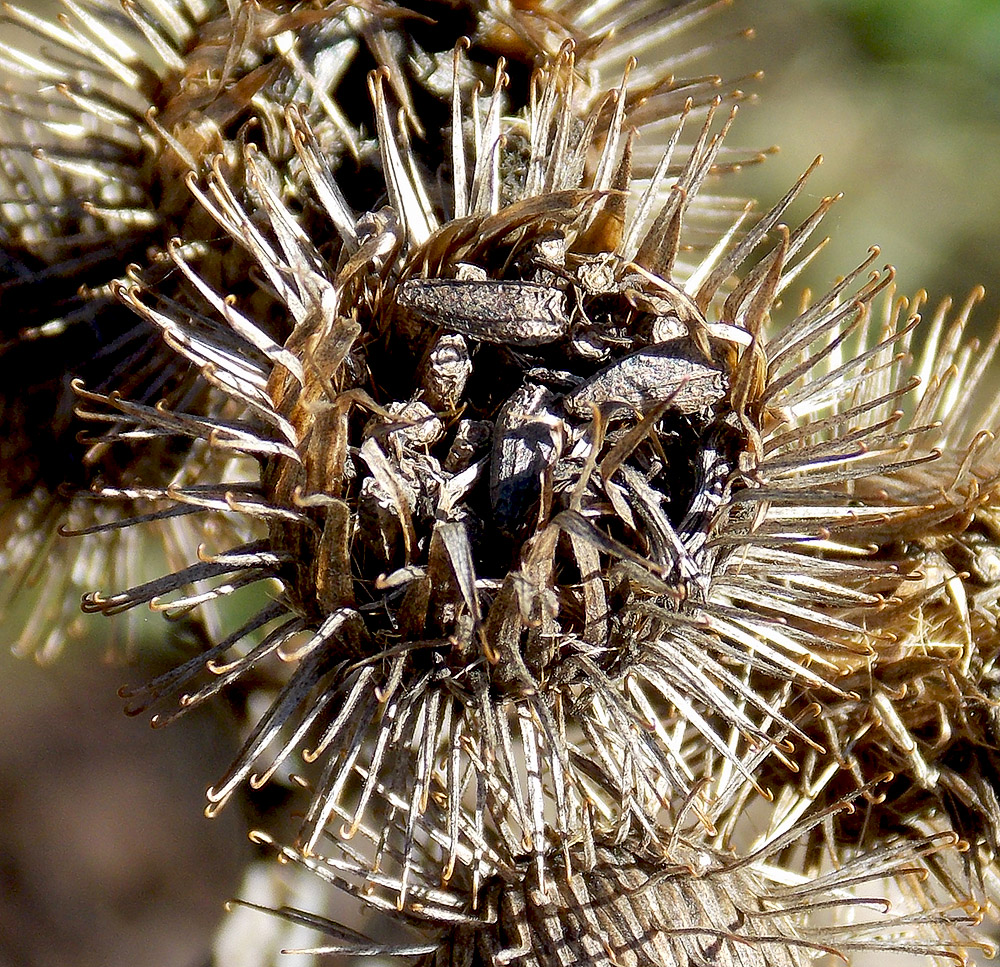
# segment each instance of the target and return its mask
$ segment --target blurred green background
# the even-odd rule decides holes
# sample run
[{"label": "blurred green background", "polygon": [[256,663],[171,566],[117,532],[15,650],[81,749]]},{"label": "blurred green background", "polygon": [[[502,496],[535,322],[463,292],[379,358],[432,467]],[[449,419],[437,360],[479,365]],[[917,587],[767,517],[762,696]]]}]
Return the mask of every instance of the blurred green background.
[{"label": "blurred green background", "polygon": [[986,0],[737,0],[729,19],[756,27],[756,38],[738,51],[735,74],[761,67],[765,78],[747,89],[759,92],[759,102],[744,112],[733,132],[734,140],[759,146],[780,145],[781,153],[746,174],[746,190],[767,202],[777,198],[818,152],[826,160],[810,181],[806,203],[842,190],[846,195],[824,222],[823,231],[833,239],[809,276],[808,283],[818,288],[855,264],[873,242],[882,248],[882,259],[897,266],[899,290],[907,294],[925,287],[933,304],[948,294],[960,301],[977,283],[986,286],[987,298],[973,318],[977,333],[992,329],[1000,313],[1000,52],[1000,1]]}]

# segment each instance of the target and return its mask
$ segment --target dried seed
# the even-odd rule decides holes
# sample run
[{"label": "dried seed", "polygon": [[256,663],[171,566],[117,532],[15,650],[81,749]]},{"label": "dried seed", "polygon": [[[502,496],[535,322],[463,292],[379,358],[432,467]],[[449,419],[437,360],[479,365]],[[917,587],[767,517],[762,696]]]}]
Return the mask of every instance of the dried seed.
[{"label": "dried seed", "polygon": [[490,472],[490,495],[497,522],[503,529],[509,529],[522,519],[541,493],[541,473],[556,462],[558,446],[557,439],[559,420],[550,412],[555,395],[543,386],[527,382],[507,400],[501,410],[496,424]]},{"label": "dried seed", "polygon": [[467,281],[448,279],[412,279],[400,284],[396,298],[397,306],[419,321],[488,342],[524,346],[535,346],[553,342],[568,332],[570,319],[567,312],[565,295],[558,289],[532,282],[487,280],[483,281]]},{"label": "dried seed", "polygon": [[433,343],[421,366],[420,382],[427,400],[433,408],[448,409],[456,406],[463,396],[467,381],[473,370],[466,339],[460,333],[441,333]]},{"label": "dried seed", "polygon": [[728,378],[722,366],[710,364],[690,339],[679,339],[647,347],[622,357],[600,371],[564,397],[563,405],[568,413],[581,418],[590,416],[592,405],[616,404],[641,409],[669,400],[673,408],[687,414],[703,411],[722,400],[728,390]]}]

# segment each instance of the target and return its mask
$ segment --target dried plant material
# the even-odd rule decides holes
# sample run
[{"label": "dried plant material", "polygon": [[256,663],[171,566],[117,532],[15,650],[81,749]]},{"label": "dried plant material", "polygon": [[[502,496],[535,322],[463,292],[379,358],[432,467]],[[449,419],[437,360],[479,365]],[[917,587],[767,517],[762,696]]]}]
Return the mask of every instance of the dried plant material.
[{"label": "dried plant material", "polygon": [[[260,785],[296,751],[325,763],[302,832],[303,849],[311,851],[330,816],[349,801],[360,824],[377,785],[411,797],[415,817],[440,774],[453,810],[469,794],[505,837],[538,854],[579,834],[581,823],[651,830],[661,809],[699,779],[690,759],[710,748],[746,779],[740,746],[770,747],[776,730],[810,741],[779,707],[776,692],[788,680],[846,698],[835,679],[872,653],[867,613],[882,604],[866,566],[834,553],[827,576],[795,585],[786,574],[814,566],[816,543],[838,528],[892,515],[881,500],[867,510],[842,486],[857,464],[808,439],[769,451],[776,396],[804,375],[801,364],[769,372],[764,322],[831,200],[775,245],[731,290],[723,290],[802,188],[804,178],[758,222],[686,277],[675,271],[685,219],[722,146],[732,116],[717,129],[714,102],[675,176],[668,178],[687,105],[652,181],[605,251],[594,251],[601,199],[628,189],[631,154],[607,155],[626,122],[624,87],[574,122],[574,55],[568,49],[537,74],[527,115],[500,121],[501,64],[482,128],[457,126],[449,154],[474,174],[464,195],[455,187],[451,220],[428,206],[416,159],[399,153],[384,73],[369,81],[390,208],[356,217],[334,199],[335,172],[322,166],[310,128],[294,107],[285,120],[321,204],[333,204],[326,235],[306,234],[275,190],[273,168],[251,144],[242,157],[254,208],[239,202],[222,159],[198,199],[229,236],[252,253],[293,323],[281,347],[235,303],[198,284],[219,320],[162,304],[138,282],[119,287],[120,296],[249,413],[242,422],[179,414],[79,388],[89,411],[105,408],[127,435],[186,435],[262,461],[260,484],[164,491],[163,500],[212,502],[260,519],[269,536],[125,592],[87,595],[84,609],[114,613],[145,603],[179,613],[242,585],[278,577],[283,598],[180,670],[131,695],[134,712],[183,689],[182,710],[277,656],[295,669],[231,769],[208,793],[213,812],[246,780]],[[861,323],[888,275],[852,287],[868,263],[791,322],[799,340],[834,346]],[[471,372],[446,410],[432,411],[423,400],[441,396],[426,359],[440,336],[463,338]],[[866,442],[865,470],[890,478],[912,466],[874,427]],[[483,790],[483,771],[499,771],[512,790],[511,807],[496,813]],[[459,462],[449,458],[471,428],[469,420],[492,436]],[[821,515],[781,502],[791,479],[823,509]],[[456,51],[454,103],[461,109],[461,50]],[[523,183],[502,178],[513,162],[522,158]],[[181,249],[171,249],[179,270],[197,280]],[[315,242],[340,237],[334,261]],[[369,776],[358,791],[350,778],[356,763]],[[186,592],[192,581],[214,580],[215,590]],[[500,297],[507,316],[487,308]],[[824,365],[826,348],[807,365]]]},{"label": "dried plant material", "polygon": [[[297,844],[280,853],[376,908],[431,929],[432,939],[388,948],[300,910],[285,915],[336,938],[321,952],[394,953],[442,963],[793,964],[875,950],[957,961],[982,942],[974,927],[998,903],[997,518],[996,400],[974,397],[1000,336],[982,353],[962,335],[975,295],[948,324],[946,306],[928,326],[893,297],[891,269],[876,270],[877,248],[826,292],[783,310],[782,296],[824,244],[813,236],[836,198],[823,198],[797,226],[789,215],[815,164],[763,215],[709,194],[710,179],[739,165],[726,140],[741,92],[720,96],[717,77],[679,81],[631,56],[720,5],[550,3],[403,7],[378,1],[308,7],[238,4],[221,11],[124,8],[135,43],[164,62],[155,69],[99,23],[109,10],[72,7],[79,28],[37,28],[69,51],[66,83],[107,48],[120,83],[161,109],[158,118],[124,98],[121,118],[146,134],[126,150],[108,128],[108,165],[76,170],[54,147],[26,163],[24,184],[47,165],[94,188],[127,160],[155,214],[140,242],[151,251],[142,269],[95,241],[103,288],[72,298],[87,319],[132,312],[142,343],[121,378],[84,364],[73,384],[88,450],[85,538],[133,534],[132,524],[184,525],[168,574],[117,586],[103,576],[83,599],[84,611],[116,615],[145,604],[172,617],[208,612],[205,650],[126,698],[164,724],[236,683],[267,681],[272,691],[230,770],[207,792],[212,815],[240,789],[294,773],[310,795]],[[33,259],[70,273],[60,231],[41,230],[25,205],[11,208],[11,291],[40,291]],[[212,626],[214,601],[257,586],[268,598],[245,618]],[[81,210],[127,235],[125,219],[89,202]],[[47,122],[52,145],[92,135]],[[745,826],[758,819],[767,831],[748,847]],[[929,331],[919,362],[910,350],[923,327]]]},{"label": "dried plant material", "polygon": [[[398,855],[377,871],[368,866],[358,845],[331,839],[329,855],[313,858],[286,847],[277,847],[279,858],[312,872],[319,880],[363,898],[367,905],[417,928],[413,935],[385,944],[316,915],[285,906],[276,913],[322,939],[300,952],[408,957],[422,964],[567,964],[698,965],[702,964],[805,965],[830,956],[847,963],[859,952],[884,952],[943,963],[960,962],[973,950],[994,951],[978,932],[979,912],[940,891],[924,889],[921,903],[899,900],[899,888],[926,881],[931,867],[953,864],[960,847],[954,834],[884,839],[879,845],[825,869],[802,874],[776,859],[793,852],[813,831],[839,815],[853,813],[863,801],[860,792],[825,809],[807,805],[799,819],[774,830],[743,852],[718,846],[698,827],[690,835],[677,829],[661,831],[662,850],[645,839],[583,844],[545,859],[546,880],[539,882],[535,865],[527,861],[500,864],[478,884],[459,881],[442,890],[417,874],[435,868],[434,810],[422,821],[428,836],[418,857]],[[386,829],[363,829],[369,848],[386,840]],[[267,834],[254,833],[255,841],[275,845]],[[400,814],[405,812],[405,802],[393,801]]]},{"label": "dried plant material", "polygon": [[[697,220],[696,194],[718,158],[731,118],[717,123],[718,99],[709,103],[693,144],[675,170],[670,163],[693,107],[689,99],[632,217],[595,253],[603,199],[630,188],[637,169],[623,136],[627,88],[585,98],[575,87],[578,68],[569,46],[533,77],[531,103],[523,116],[502,113],[505,67],[499,64],[484,119],[467,105],[461,44],[452,67],[457,123],[445,158],[472,175],[442,209],[429,205],[430,188],[388,105],[391,74],[376,72],[369,83],[390,208],[355,215],[301,110],[289,107],[284,121],[327,227],[312,216],[308,234],[281,194],[272,161],[249,143],[236,170],[219,157],[205,188],[189,183],[203,207],[257,262],[260,276],[287,310],[290,335],[281,346],[237,300],[222,298],[176,245],[169,255],[209,305],[194,310],[165,301],[138,279],[116,286],[121,298],[154,326],[248,417],[242,421],[175,412],[78,387],[85,415],[112,421],[103,441],[180,435],[261,460],[260,482],[163,490],[164,502],[236,510],[267,525],[267,536],[123,593],[87,595],[85,610],[115,613],[143,603],[178,613],[260,579],[280,579],[282,600],[181,669],[132,696],[133,711],[183,690],[182,708],[197,704],[261,663],[278,656],[295,670],[230,771],[208,794],[214,810],[246,779],[260,784],[312,734],[306,757],[326,762],[302,836],[307,849],[348,792],[350,771],[360,755],[372,775],[355,804],[360,821],[374,783],[388,780],[415,790],[415,812],[440,768],[454,804],[477,786],[471,756],[502,770],[517,791],[513,811],[490,821],[515,825],[536,850],[575,831],[595,794],[609,820],[647,826],[672,790],[687,793],[691,773],[650,703],[666,700],[713,746],[728,749],[706,707],[717,706],[728,725],[765,744],[782,715],[752,696],[726,666],[731,651],[748,652],[739,636],[697,659],[700,601],[713,576],[704,564],[706,526],[723,497],[724,477],[746,444],[724,401],[747,364],[747,331],[731,322],[709,323],[678,277],[652,274],[676,263],[685,217]],[[444,338],[472,372],[452,385],[448,409],[432,410],[447,380],[428,361]],[[712,449],[671,483],[667,449],[678,455],[705,434]],[[707,305],[739,263],[713,277],[703,265],[699,296]],[[697,637],[676,643],[663,633],[676,615]],[[658,236],[665,211],[675,227],[667,251]],[[487,306],[499,297],[510,321],[498,322]],[[245,171],[248,201],[231,185]],[[765,227],[737,255],[741,259],[764,238]],[[787,247],[794,256],[815,220]],[[522,781],[520,756],[538,763]],[[786,667],[820,679],[786,656]],[[216,579],[215,590],[185,588]],[[609,716],[623,728],[606,735]]]},{"label": "dried plant material", "polygon": [[[161,259],[167,239],[180,233],[197,239],[211,222],[190,203],[182,176],[201,170],[206,147],[219,151],[250,116],[250,101],[263,80],[257,70],[266,44],[249,4],[232,14],[246,28],[240,50],[229,48],[233,19],[217,5],[183,2],[124,6],[101,1],[70,5],[59,24],[13,6],[3,16],[5,32],[26,31],[42,45],[36,54],[28,41],[3,48],[11,78],[0,105],[3,208],[0,232],[8,272],[0,280],[6,327],[0,358],[5,373],[4,434],[8,448],[20,446],[19,454],[3,461],[3,559],[11,611],[42,560],[62,594],[48,593],[20,631],[15,649],[47,661],[79,632],[79,622],[69,618],[62,603],[100,573],[120,574],[131,582],[151,577],[133,536],[118,533],[119,519],[144,516],[135,506],[150,478],[184,484],[204,472],[207,450],[150,445],[137,455],[140,467],[123,448],[78,446],[69,378],[152,402],[162,398],[179,407],[205,405],[206,387],[181,358],[164,346],[158,332],[115,303],[108,285],[134,260]],[[176,513],[155,522],[169,561],[179,566],[207,535],[185,515]],[[234,285],[247,265],[237,260],[205,267],[216,284]],[[113,511],[84,496],[66,496],[95,479],[119,502]],[[124,625],[117,636],[125,648],[134,648],[138,629]],[[54,541],[57,528],[84,537],[73,544]]]},{"label": "dried plant material", "polygon": [[[681,19],[646,3],[581,12],[565,2],[516,8],[441,3],[422,4],[419,12],[390,2],[331,2],[306,9],[287,3],[90,0],[68,4],[58,22],[12,5],[3,12],[5,85],[0,98],[0,297],[7,312],[0,340],[0,368],[5,376],[0,449],[0,564],[9,576],[5,619],[18,651],[52,659],[78,626],[62,602],[102,573],[114,583],[136,584],[152,577],[109,518],[148,519],[150,507],[127,496],[151,484],[185,486],[187,445],[159,447],[152,441],[134,454],[118,447],[86,451],[76,443],[70,379],[151,405],[162,398],[172,407],[210,409],[220,403],[195,399],[208,388],[181,356],[164,347],[158,330],[120,306],[109,291],[136,261],[164,299],[180,298],[199,282],[179,276],[167,250],[174,236],[186,239],[185,256],[205,285],[252,305],[254,317],[280,345],[290,333],[271,292],[246,278],[254,260],[237,244],[224,245],[209,214],[192,200],[185,178],[203,179],[216,155],[226,158],[241,185],[242,144],[258,143],[274,167],[300,163],[283,115],[286,105],[297,104],[326,163],[353,172],[347,194],[355,211],[372,209],[384,188],[362,98],[354,96],[368,71],[384,68],[408,126],[436,131],[449,124],[452,48],[464,33],[475,59],[462,61],[466,88],[487,80],[479,61],[503,56],[526,76],[538,58],[569,42],[587,51],[588,81],[601,89],[621,73],[628,56],[610,28],[627,35],[685,28],[712,11],[691,7]],[[173,568],[190,558],[201,538],[184,513],[152,522]],[[718,77],[674,84],[665,80],[680,57],[635,93],[657,100],[683,89],[699,104],[716,95]],[[66,596],[44,595],[29,620],[18,628],[21,590],[38,580],[33,563],[44,558]],[[93,501],[64,495],[93,483],[122,494],[119,508],[96,512]],[[445,161],[431,141],[421,140],[410,160],[433,172]],[[117,651],[135,646],[135,622],[121,622],[116,628]],[[294,206],[297,192],[283,171],[272,188]],[[59,526],[90,535],[70,545],[54,540]],[[516,98],[528,99],[523,79]],[[220,630],[207,610],[213,637]],[[192,455],[192,469],[207,455]]]},{"label": "dried plant material", "polygon": [[[71,7],[61,24],[12,6],[3,15],[5,42],[1,56],[8,77],[0,102],[0,242],[4,255],[0,294],[5,313],[0,355],[5,387],[0,425],[5,447],[0,474],[2,565],[6,575],[4,618],[18,651],[49,660],[81,630],[65,601],[99,573],[113,573],[134,581],[151,575],[138,564],[137,536],[100,537],[96,533],[130,507],[124,492],[138,480],[104,451],[86,455],[76,443],[70,374],[83,377],[96,388],[117,388],[131,396],[171,399],[176,405],[195,405],[196,391],[185,381],[186,363],[162,348],[156,332],[114,303],[105,285],[161,238],[185,229],[190,205],[165,203],[163,184],[176,181],[155,165],[159,155],[171,153],[147,122],[146,112],[168,100],[186,56],[196,51],[208,11],[181,3],[162,6],[157,14],[107,3]],[[160,527],[169,558],[180,564],[203,537],[177,516]],[[120,507],[99,507],[84,497],[70,498],[62,487],[78,488],[95,476],[124,491]],[[49,589],[18,629],[18,607],[44,561]],[[145,455],[148,473],[161,464],[165,478],[179,469],[175,453],[154,447]],[[71,545],[55,538],[59,526],[88,535]],[[11,44],[19,29],[28,36],[19,46]],[[192,470],[205,458],[192,453]],[[129,640],[133,633],[124,626],[120,637]]]},{"label": "dried plant material", "polygon": [[[911,306],[888,293],[881,314],[872,314],[867,330],[879,335],[867,345],[865,336],[843,356],[866,361],[852,373],[840,364],[829,365],[813,410],[800,396],[797,432],[785,427],[787,435],[810,433],[820,447],[840,449],[848,437],[867,444],[851,461],[865,466],[872,458],[869,426],[885,426],[885,442],[896,448],[902,472],[886,475],[881,469],[844,478],[843,491],[859,502],[885,510],[882,519],[857,520],[839,531],[854,534],[853,559],[871,570],[867,586],[884,597],[867,619],[873,652],[862,662],[844,665],[837,681],[847,697],[828,699],[806,690],[799,702],[822,702],[806,729],[823,752],[809,751],[797,760],[801,770],[794,783],[805,795],[832,766],[842,770],[826,794],[835,796],[885,773],[894,774],[876,808],[823,837],[824,850],[834,853],[908,830],[922,831],[944,822],[972,845],[967,859],[976,868],[983,902],[995,902],[994,872],[1000,831],[997,785],[997,615],[995,603],[996,508],[1000,478],[992,431],[983,428],[985,420],[995,421],[999,402],[982,390],[981,374],[994,359],[996,338],[982,355],[976,342],[962,340],[963,330],[979,293],[974,293],[952,320],[944,303],[926,325],[926,334],[917,325],[924,297],[921,293]],[[910,343],[920,334],[923,347],[914,362]],[[864,537],[872,542],[867,554],[859,555]]]}]

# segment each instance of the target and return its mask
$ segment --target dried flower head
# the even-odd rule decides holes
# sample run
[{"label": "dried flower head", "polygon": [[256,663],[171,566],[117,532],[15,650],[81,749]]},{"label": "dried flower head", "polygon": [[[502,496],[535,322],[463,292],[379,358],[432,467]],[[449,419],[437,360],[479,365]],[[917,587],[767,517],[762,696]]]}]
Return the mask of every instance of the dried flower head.
[{"label": "dried flower head", "polygon": [[[147,577],[135,539],[114,534],[114,518],[132,512],[126,490],[143,476],[196,475],[205,454],[194,454],[186,471],[177,448],[151,446],[137,455],[141,469],[122,448],[85,449],[76,444],[71,377],[144,400],[168,399],[177,406],[195,406],[206,390],[182,359],[164,347],[158,332],[116,303],[108,286],[133,260],[155,259],[170,237],[181,232],[197,237],[209,221],[187,202],[182,176],[202,166],[184,146],[191,126],[218,148],[248,117],[249,97],[237,77],[262,57],[261,44],[232,51],[224,41],[232,25],[216,5],[181,2],[122,5],[101,1],[68,5],[61,22],[53,22],[16,7],[5,9],[4,30],[23,39],[2,49],[9,76],[0,103],[0,189],[4,198],[0,219],[5,272],[0,279],[5,331],[0,357],[4,372],[4,439],[8,451],[2,465],[3,561],[13,605],[40,561],[46,561],[49,592],[21,630],[14,649],[52,658],[78,625],[64,605],[99,574],[115,574],[128,581]],[[201,535],[176,518],[160,525],[168,560],[181,561],[195,551]],[[96,478],[123,497],[115,510],[71,493]],[[58,526],[84,537],[73,545],[53,544]],[[65,554],[50,554],[51,548],[70,547]]]},{"label": "dried flower head", "polygon": [[[982,392],[1000,338],[996,334],[985,349],[962,337],[969,315],[982,292],[974,292],[952,320],[948,301],[921,327],[922,292],[910,305],[887,294],[882,313],[873,313],[858,341],[843,356],[867,361],[856,376],[833,365],[812,405],[802,401],[794,422],[825,448],[834,443],[832,413],[847,413],[857,445],[849,463],[867,470],[841,483],[856,505],[884,508],[883,518],[845,524],[825,555],[848,554],[871,573],[866,586],[883,598],[866,619],[871,651],[859,661],[840,663],[837,682],[845,695],[823,697],[808,688],[795,700],[800,709],[815,702],[819,711],[805,727],[819,748],[798,759],[798,776],[773,775],[775,785],[793,783],[792,797],[805,794],[815,798],[820,776],[838,773],[823,795],[838,796],[887,772],[894,777],[868,812],[825,830],[823,846],[835,855],[846,847],[933,828],[950,827],[973,846],[967,859],[977,870],[980,894],[994,903],[1000,814],[997,785],[997,612],[996,608],[998,463],[992,425],[1000,408],[996,395]],[[899,473],[869,466],[873,424],[885,427],[885,443],[896,448]],[[922,335],[922,349],[912,345]]]},{"label": "dried flower head", "polygon": [[[279,578],[281,595],[235,632],[136,695],[135,709],[180,691],[183,710],[277,656],[292,672],[230,772],[208,795],[216,809],[244,779],[261,784],[312,734],[307,759],[325,759],[303,837],[308,849],[345,796],[353,798],[359,822],[378,783],[409,792],[416,817],[441,769],[453,813],[468,790],[496,825],[512,825],[539,854],[589,820],[593,801],[607,822],[646,825],[672,792],[686,793],[693,777],[675,738],[690,724],[705,743],[739,763],[706,710],[719,706],[726,726],[767,741],[771,726],[791,727],[726,667],[730,651],[747,654],[744,631],[717,644],[700,631],[700,604],[715,580],[706,535],[751,431],[745,408],[761,365],[753,344],[771,300],[829,201],[724,300],[724,285],[774,226],[802,183],[744,235],[739,205],[720,244],[693,264],[688,253],[732,206],[697,197],[709,173],[728,168],[714,83],[647,82],[634,93],[624,79],[606,94],[578,80],[608,62],[600,47],[580,60],[570,43],[532,75],[520,112],[507,101],[513,78],[501,61],[482,104],[464,41],[451,52],[450,134],[444,155],[431,168],[392,89],[392,71],[375,71],[369,82],[386,207],[357,211],[338,159],[329,160],[301,107],[288,106],[283,123],[296,158],[281,168],[257,142],[246,142],[236,163],[217,155],[204,188],[187,179],[201,206],[254,261],[260,286],[284,308],[289,336],[281,343],[253,307],[212,286],[179,243],[168,247],[191,301],[164,297],[155,282],[134,277],[115,289],[222,393],[231,411],[182,413],[78,387],[89,415],[111,424],[98,443],[188,436],[259,461],[259,478],[142,491],[163,503],[152,515],[207,509],[243,515],[267,527],[265,537],[202,559],[175,574],[114,595],[88,594],[84,609],[114,613],[143,603],[178,612],[260,580]],[[657,159],[635,152],[626,125],[641,123],[653,104],[674,116],[665,152]],[[495,814],[477,774],[499,768],[514,790],[513,809]],[[660,725],[654,706],[663,700],[677,708],[676,721]],[[355,790],[353,767],[361,761],[370,777]],[[449,189],[436,193],[433,178],[446,171]]]},{"label": "dried flower head", "polygon": [[[218,233],[209,213],[192,201],[185,180],[203,178],[215,157],[225,158],[241,184],[242,145],[255,142],[278,168],[293,161],[296,151],[282,115],[286,105],[297,104],[328,164],[353,172],[348,197],[359,212],[377,207],[384,185],[364,103],[357,95],[371,69],[386,70],[393,96],[415,135],[447,125],[451,52],[458,37],[469,37],[470,57],[464,64],[468,86],[486,79],[480,64],[504,56],[525,100],[528,76],[537,58],[571,42],[584,54],[588,75],[578,83],[602,90],[608,76],[620,76],[633,44],[652,43],[703,19],[717,4],[696,3],[675,17],[656,3],[579,9],[572,3],[517,5],[426,3],[416,9],[390,3],[329,3],[307,8],[290,3],[93,0],[67,3],[59,22],[10,6],[0,19],[9,38],[0,52],[7,76],[0,98],[0,292],[6,312],[0,351],[4,390],[0,475],[2,562],[15,592],[33,579],[32,563],[47,556],[58,525],[89,536],[56,562],[54,577],[65,592],[103,580],[126,586],[149,578],[128,540],[114,537],[114,519],[138,513],[130,495],[144,484],[197,480],[203,452],[184,465],[189,446],[84,449],[75,444],[70,379],[148,404],[165,399],[172,407],[210,409],[205,385],[179,355],[165,348],[157,330],[116,303],[109,290],[133,262],[145,263],[144,276],[168,300],[188,284],[166,252],[170,238],[185,238],[185,256],[208,286],[253,304],[253,316],[281,342],[289,335],[284,309],[275,310],[272,292],[247,280],[254,261],[241,247],[216,238],[207,250],[193,245]],[[50,658],[77,624],[62,605],[73,593],[51,594],[16,637],[18,650]],[[718,86],[718,78],[704,77],[684,87],[664,80],[688,55],[635,77],[648,111],[659,112],[680,96],[703,100]],[[190,558],[199,540],[180,515],[162,536],[171,566]],[[84,488],[94,480],[121,496],[114,512],[82,497],[70,499],[61,488]],[[411,153],[431,172],[441,166],[439,147],[423,136]]]},{"label": "dried flower head", "polygon": [[[115,290],[222,394],[224,408],[184,414],[80,387],[112,429],[95,442],[186,436],[259,461],[260,481],[148,488],[133,495],[165,502],[151,517],[209,508],[265,524],[267,535],[117,595],[89,594],[84,607],[112,614],[143,602],[179,612],[263,579],[278,578],[282,595],[211,649],[138,693],[135,708],[183,690],[181,709],[199,703],[274,655],[294,668],[231,770],[208,794],[215,809],[246,779],[260,785],[312,736],[305,758],[325,760],[302,836],[308,853],[332,815],[350,801],[356,830],[374,794],[408,795],[415,820],[440,776],[449,803],[447,876],[459,856],[458,803],[473,794],[479,815],[539,857],[592,827],[654,830],[658,811],[717,767],[760,785],[741,757],[745,742],[779,751],[775,731],[823,752],[828,736],[803,733],[787,700],[787,681],[851,708],[850,676],[870,665],[886,603],[909,576],[885,548],[918,519],[909,488],[914,469],[937,459],[919,423],[901,429],[894,408],[911,387],[885,382],[898,331],[842,356],[890,274],[859,283],[876,254],[777,332],[766,331],[770,310],[805,260],[801,252],[832,200],[827,198],[793,233],[777,225],[804,181],[747,230],[740,213],[710,252],[692,264],[682,263],[703,182],[719,161],[728,122],[716,126],[717,101],[703,84],[704,117],[691,146],[678,148],[694,100],[688,85],[672,96],[679,116],[659,160],[637,158],[626,124],[640,122],[656,84],[633,93],[625,81],[605,96],[581,82],[573,44],[533,74],[523,113],[510,111],[507,68],[499,63],[481,111],[471,62],[459,42],[451,56],[450,139],[440,159],[422,153],[389,68],[369,77],[382,188],[390,205],[359,213],[308,117],[296,104],[270,114],[275,143],[294,146],[288,160],[254,140],[216,156],[204,188],[187,179],[202,208],[256,265],[260,288],[276,307],[262,320],[198,268],[190,245],[170,244],[167,253],[190,287],[185,299],[165,298],[153,278],[117,285]],[[500,809],[483,775],[499,772],[512,794]],[[436,200],[428,167],[450,173],[450,190]],[[747,259],[772,231],[779,239],[752,269]]]}]

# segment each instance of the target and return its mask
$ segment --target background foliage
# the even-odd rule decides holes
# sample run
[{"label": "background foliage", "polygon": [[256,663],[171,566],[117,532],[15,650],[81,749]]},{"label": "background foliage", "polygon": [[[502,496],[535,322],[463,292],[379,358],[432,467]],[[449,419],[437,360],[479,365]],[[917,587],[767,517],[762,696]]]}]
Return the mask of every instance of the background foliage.
[{"label": "background foliage", "polygon": [[833,239],[814,277],[816,287],[857,261],[870,244],[880,244],[884,259],[897,266],[900,290],[909,293],[923,286],[934,303],[948,294],[960,301],[977,283],[987,287],[987,300],[974,317],[978,328],[991,330],[1000,314],[1000,58],[1000,3],[990,0],[780,0],[751,0],[736,4],[733,18],[756,26],[757,38],[739,55],[747,68],[764,67],[759,102],[740,119],[741,136],[762,146],[779,144],[782,153],[747,175],[757,197],[773,198],[821,151],[826,161],[810,183],[815,195],[844,191],[845,197],[825,224]]}]

